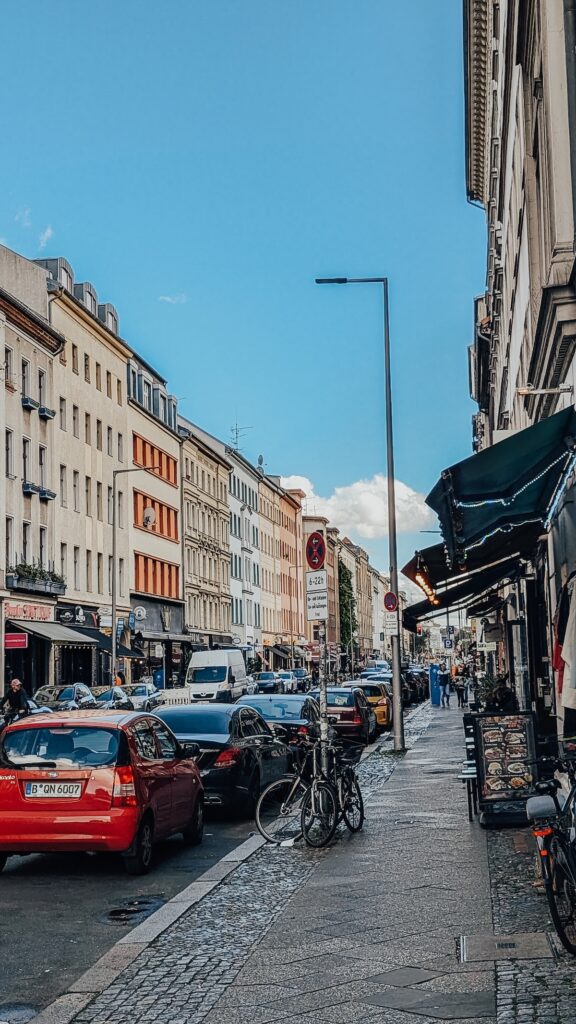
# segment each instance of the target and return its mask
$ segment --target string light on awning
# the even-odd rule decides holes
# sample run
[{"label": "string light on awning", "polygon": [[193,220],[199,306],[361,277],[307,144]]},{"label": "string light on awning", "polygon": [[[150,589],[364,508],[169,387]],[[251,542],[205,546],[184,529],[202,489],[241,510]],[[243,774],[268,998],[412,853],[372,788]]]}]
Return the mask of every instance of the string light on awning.
[{"label": "string light on awning", "polygon": [[[561,462],[570,456],[568,452],[564,452],[554,460],[536,475],[511,495],[505,497],[489,498],[469,502],[454,498],[455,507],[473,509],[498,504],[505,507],[509,506],[523,493],[534,484],[547,475],[549,471]],[[572,455],[570,460],[574,460],[574,455]]]}]

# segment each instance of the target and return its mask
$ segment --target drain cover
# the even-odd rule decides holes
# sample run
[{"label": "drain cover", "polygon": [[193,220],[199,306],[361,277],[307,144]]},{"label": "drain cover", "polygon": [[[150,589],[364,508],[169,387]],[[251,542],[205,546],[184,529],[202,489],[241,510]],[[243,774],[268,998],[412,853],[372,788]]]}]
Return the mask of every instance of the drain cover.
[{"label": "drain cover", "polygon": [[0,1004],[0,1024],[27,1024],[38,1012],[38,1008],[25,1004],[7,1003],[5,1004]]},{"label": "drain cover", "polygon": [[553,953],[545,933],[535,933],[521,933],[504,936],[498,936],[491,934],[483,934],[460,937],[460,958],[462,962],[468,962],[507,959],[553,959]]},{"label": "drain cover", "polygon": [[127,900],[119,906],[112,909],[105,915],[105,920],[111,922],[119,924],[134,924],[139,923],[159,908],[166,902],[163,896],[159,895],[150,895],[150,896],[135,898]]}]

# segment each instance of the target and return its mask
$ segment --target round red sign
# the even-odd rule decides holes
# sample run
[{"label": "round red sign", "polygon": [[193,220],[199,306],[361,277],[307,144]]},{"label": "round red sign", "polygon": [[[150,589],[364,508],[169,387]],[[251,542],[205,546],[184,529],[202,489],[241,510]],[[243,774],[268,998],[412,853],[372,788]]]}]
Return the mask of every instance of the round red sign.
[{"label": "round red sign", "polygon": [[322,569],[324,565],[326,552],[324,538],[320,532],[315,531],[309,535],[306,544],[306,558],[308,565],[311,570],[318,570]]},{"label": "round red sign", "polygon": [[389,612],[395,612],[398,606],[398,602],[397,595],[390,591],[385,594],[384,599],[384,605],[385,609]]}]

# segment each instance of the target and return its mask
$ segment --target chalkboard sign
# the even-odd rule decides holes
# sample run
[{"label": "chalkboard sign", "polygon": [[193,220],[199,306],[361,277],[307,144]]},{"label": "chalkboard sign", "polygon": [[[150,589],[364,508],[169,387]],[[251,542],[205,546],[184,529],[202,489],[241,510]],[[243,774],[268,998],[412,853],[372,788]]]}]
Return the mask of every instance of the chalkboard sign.
[{"label": "chalkboard sign", "polygon": [[481,804],[490,805],[500,802],[524,801],[533,791],[533,786],[536,779],[534,721],[532,712],[522,712],[503,714],[488,712],[474,716],[479,798]]}]

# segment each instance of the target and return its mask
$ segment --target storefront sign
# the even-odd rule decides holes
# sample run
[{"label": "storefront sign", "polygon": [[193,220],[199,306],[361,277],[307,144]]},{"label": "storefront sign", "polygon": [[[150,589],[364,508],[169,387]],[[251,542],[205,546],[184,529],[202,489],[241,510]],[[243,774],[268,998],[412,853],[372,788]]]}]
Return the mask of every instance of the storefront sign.
[{"label": "storefront sign", "polygon": [[475,716],[474,721],[480,803],[491,804],[502,801],[516,801],[526,799],[533,790],[536,772],[535,757],[534,724],[531,712],[519,712],[510,715],[503,714],[483,713]]},{"label": "storefront sign", "polygon": [[4,605],[5,615],[5,619],[49,622],[54,620],[54,605],[50,605],[25,603],[16,603],[6,602]]},{"label": "storefront sign", "polygon": [[63,605],[58,605],[55,612],[56,620],[65,625],[68,624],[98,628],[100,624],[100,620],[99,611],[81,606]]},{"label": "storefront sign", "polygon": [[135,632],[148,632],[172,634],[182,634],[184,630],[184,613],[183,604],[177,604],[169,605],[165,602],[156,601],[152,599],[141,598],[138,602],[133,605],[131,609],[135,617]]},{"label": "storefront sign", "polygon": [[6,633],[4,639],[4,645],[6,650],[19,649],[27,649],[28,645],[28,633]]}]

